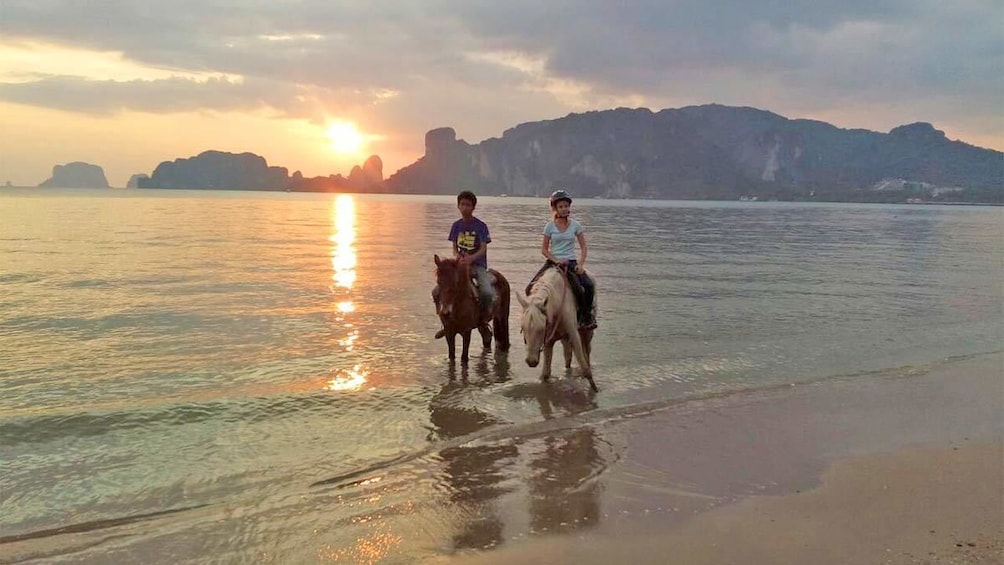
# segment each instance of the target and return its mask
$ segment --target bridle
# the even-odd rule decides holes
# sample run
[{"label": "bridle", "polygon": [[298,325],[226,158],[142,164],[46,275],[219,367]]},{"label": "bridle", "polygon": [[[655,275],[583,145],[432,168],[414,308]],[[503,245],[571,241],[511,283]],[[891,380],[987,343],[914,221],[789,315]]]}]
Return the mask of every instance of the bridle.
[{"label": "bridle", "polygon": [[[451,315],[458,295],[464,293],[464,283],[470,279],[470,270],[465,268],[457,261],[450,269],[450,274],[445,277],[447,285],[439,284],[440,291],[441,310],[448,310],[447,315]],[[439,273],[437,270],[437,285],[438,283]]]}]

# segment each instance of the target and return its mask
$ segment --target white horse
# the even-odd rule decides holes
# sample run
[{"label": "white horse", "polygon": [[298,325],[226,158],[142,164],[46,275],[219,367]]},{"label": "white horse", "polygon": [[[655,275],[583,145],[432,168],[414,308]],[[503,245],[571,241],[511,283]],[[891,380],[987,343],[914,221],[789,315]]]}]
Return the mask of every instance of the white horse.
[{"label": "white horse", "polygon": [[590,360],[592,329],[579,329],[576,313],[576,301],[572,290],[563,272],[553,268],[545,271],[533,285],[526,297],[517,292],[517,298],[522,306],[521,328],[526,346],[526,361],[529,367],[536,367],[539,362],[540,352],[544,352],[541,379],[546,380],[550,378],[554,344],[558,341],[562,342],[566,369],[570,368],[573,352],[584,376],[588,380],[593,391],[598,390],[592,376]]}]

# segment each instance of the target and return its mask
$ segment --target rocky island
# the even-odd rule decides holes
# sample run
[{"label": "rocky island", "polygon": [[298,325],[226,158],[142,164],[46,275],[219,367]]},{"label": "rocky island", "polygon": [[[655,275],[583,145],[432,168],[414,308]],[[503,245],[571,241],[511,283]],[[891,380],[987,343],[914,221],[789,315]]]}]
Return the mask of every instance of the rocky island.
[{"label": "rocky island", "polygon": [[110,188],[103,169],[99,166],[83,162],[72,162],[64,165],[54,165],[51,177],[37,186],[44,188]]}]

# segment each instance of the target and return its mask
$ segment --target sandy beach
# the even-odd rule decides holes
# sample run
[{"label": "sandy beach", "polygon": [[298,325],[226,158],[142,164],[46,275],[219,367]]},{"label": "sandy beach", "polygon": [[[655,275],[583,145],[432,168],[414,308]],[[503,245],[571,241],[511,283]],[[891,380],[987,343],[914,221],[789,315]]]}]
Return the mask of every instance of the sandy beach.
[{"label": "sandy beach", "polygon": [[[320,546],[312,538],[299,555],[288,549],[252,557],[205,548],[195,528],[206,523],[227,524],[230,539],[239,539],[242,526],[252,522],[233,506],[222,505],[55,536],[8,540],[0,551],[0,562],[18,562],[57,556],[76,563],[143,562],[203,562],[209,553],[219,562],[290,562],[482,564],[753,564],[999,564],[1004,556],[1004,370],[1004,355],[996,353],[877,373],[824,379],[817,382],[730,393],[610,411],[600,418],[586,414],[552,420],[553,425],[526,428],[522,439],[470,439],[437,454],[482,497],[474,507],[449,502],[396,516],[395,537],[386,536],[387,522],[372,520],[373,535],[345,545]],[[540,441],[547,453],[527,463],[533,472],[526,488],[496,499],[492,491],[502,474],[491,474],[491,460],[511,445],[508,441]],[[428,514],[442,519],[441,531],[454,533],[452,548],[433,537]],[[338,488],[303,499],[325,510],[337,502]],[[402,495],[415,497],[415,484],[401,486]],[[273,514],[263,514],[263,524],[274,523]],[[351,524],[337,523],[332,531],[340,531]],[[157,535],[129,540],[148,531]],[[311,513],[309,524],[323,523]]]},{"label": "sandy beach", "polygon": [[605,473],[602,518],[596,527],[571,529],[565,534],[539,535],[488,551],[460,553],[432,561],[462,564],[517,563],[848,564],[1004,563],[1004,451],[1003,447],[1004,357],[999,353],[914,368],[713,399],[655,411],[611,424],[628,445],[624,457]]}]

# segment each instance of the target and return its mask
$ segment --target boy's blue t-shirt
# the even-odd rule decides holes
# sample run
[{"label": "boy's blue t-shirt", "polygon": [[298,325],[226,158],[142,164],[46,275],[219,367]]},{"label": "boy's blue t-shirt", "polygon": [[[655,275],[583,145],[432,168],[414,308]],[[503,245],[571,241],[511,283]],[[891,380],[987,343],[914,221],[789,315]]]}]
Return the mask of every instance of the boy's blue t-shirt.
[{"label": "boy's blue t-shirt", "polygon": [[575,219],[569,219],[569,225],[564,231],[560,231],[553,220],[548,222],[544,227],[543,234],[550,237],[550,252],[558,259],[573,260],[577,260],[575,246],[577,235],[584,231],[581,225]]},{"label": "boy's blue t-shirt", "polygon": [[[476,217],[472,217],[468,222],[462,218],[454,222],[449,233],[448,241],[455,242],[462,256],[472,254],[476,252],[484,245],[491,242],[489,231],[487,225],[482,221]],[[476,260],[472,263],[487,268],[487,253]]]}]

